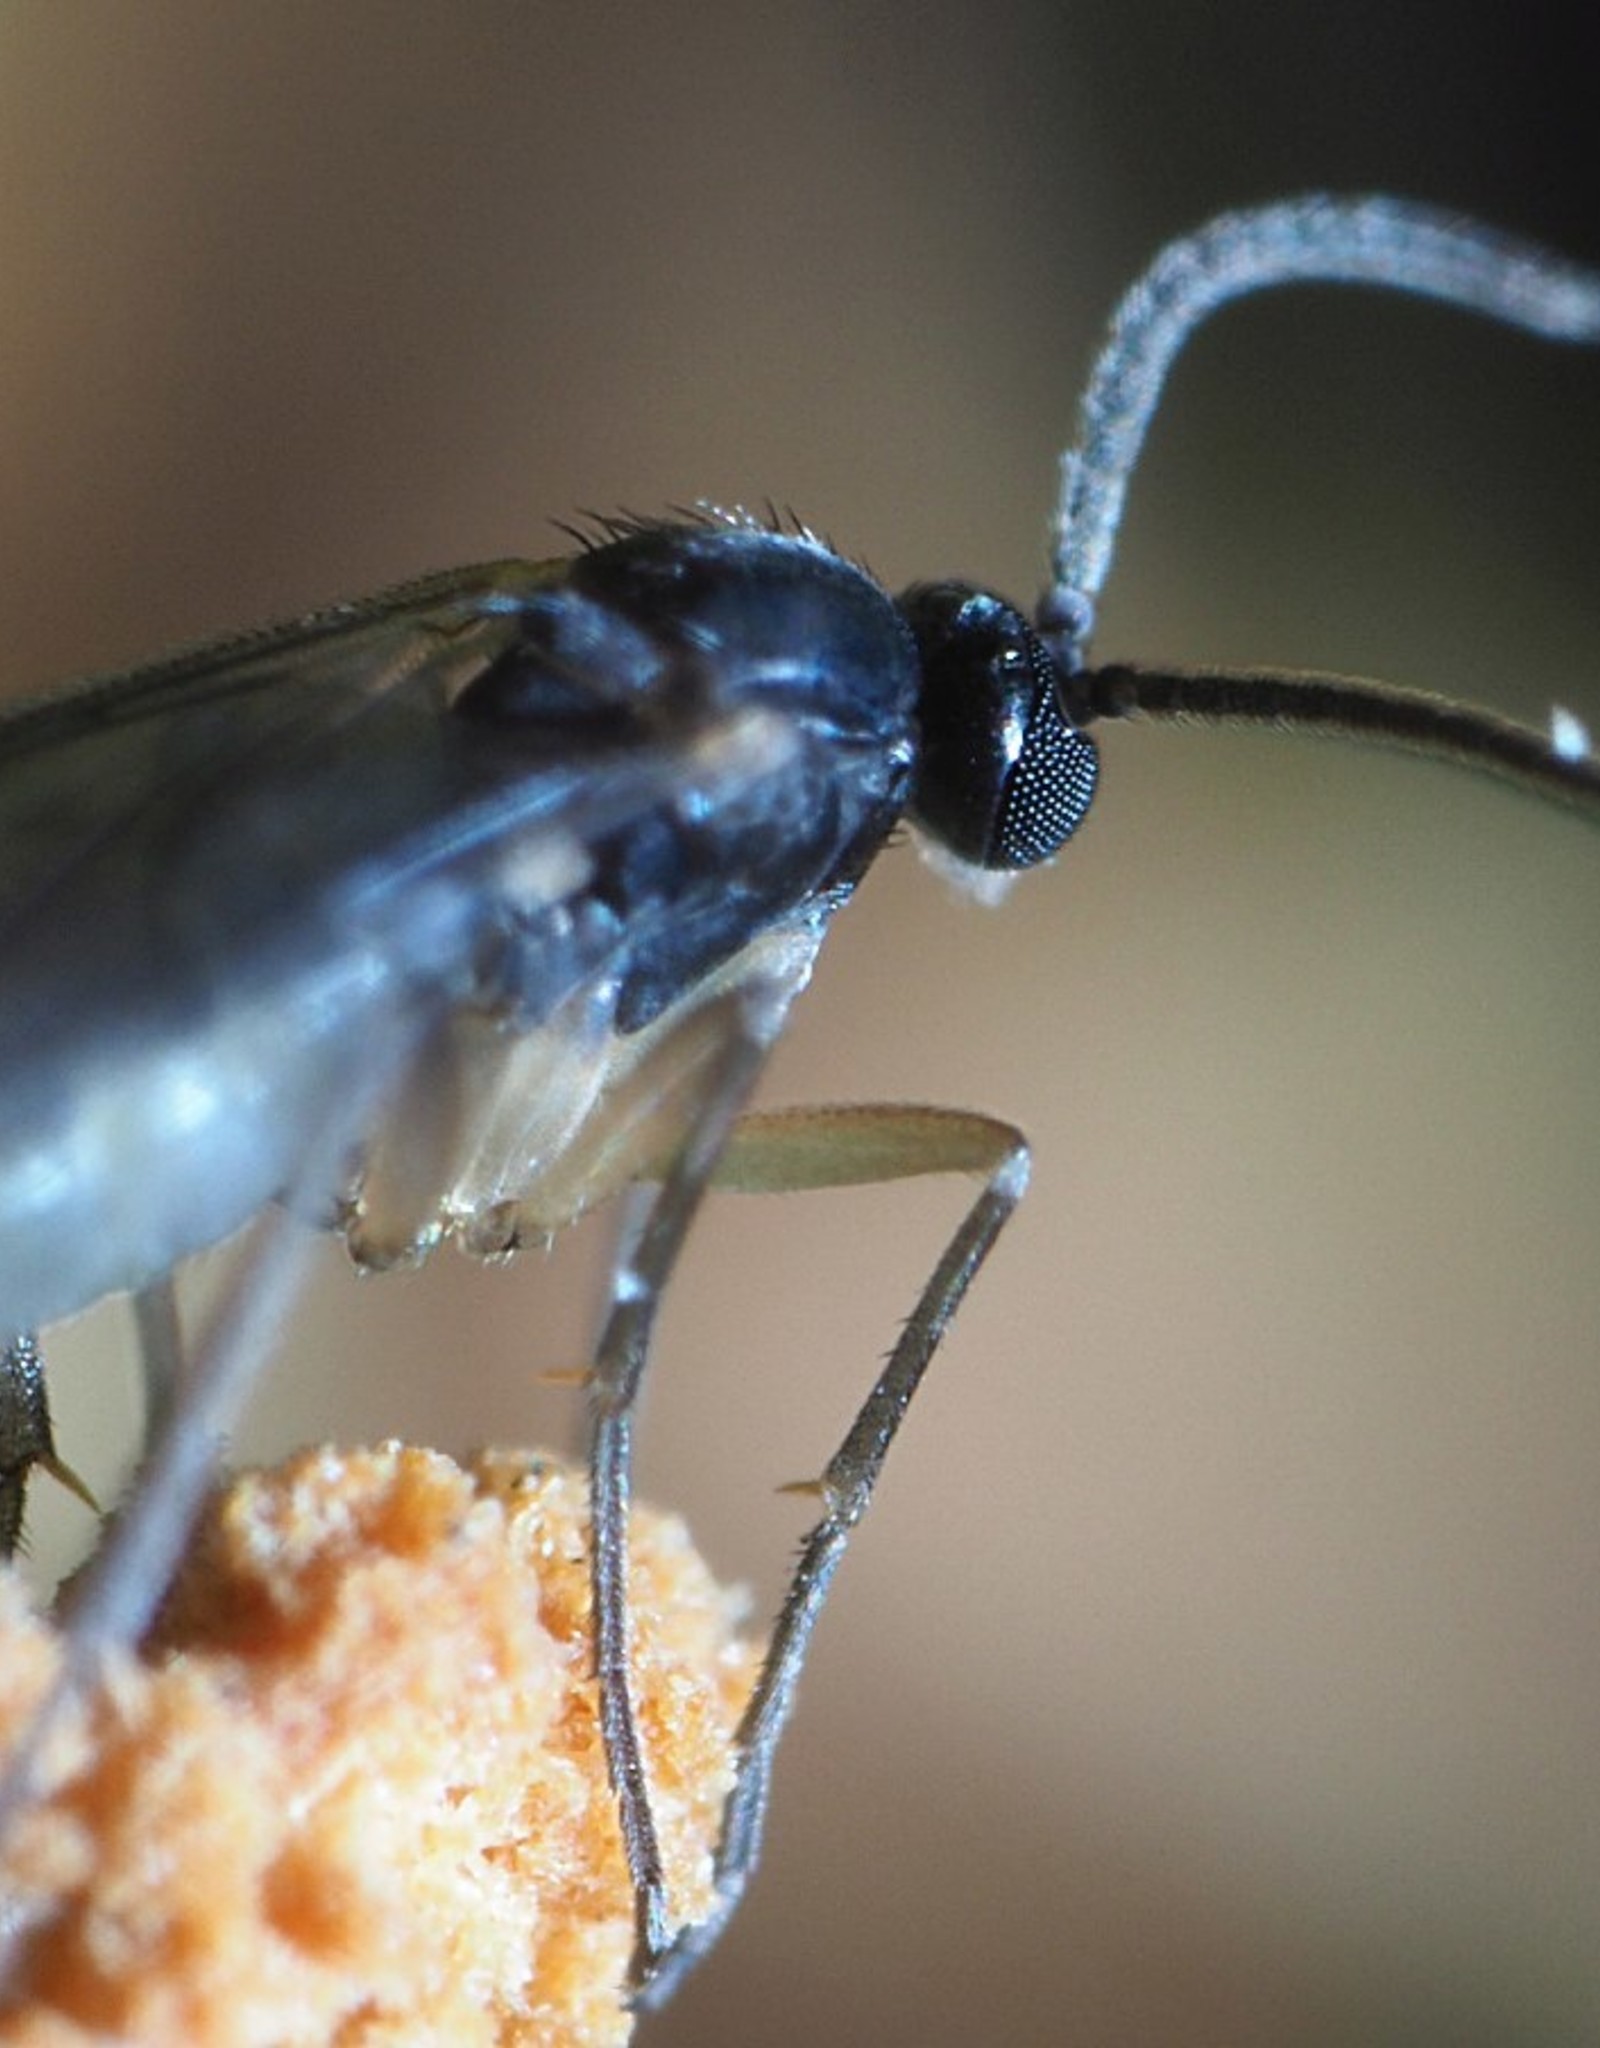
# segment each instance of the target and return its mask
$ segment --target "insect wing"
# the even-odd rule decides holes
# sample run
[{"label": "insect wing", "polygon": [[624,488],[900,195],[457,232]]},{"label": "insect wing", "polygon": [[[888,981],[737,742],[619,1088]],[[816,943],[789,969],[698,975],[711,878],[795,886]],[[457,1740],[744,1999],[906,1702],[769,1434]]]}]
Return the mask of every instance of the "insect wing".
[{"label": "insect wing", "polygon": [[[97,860],[124,914],[163,915],[177,928],[200,913],[200,893],[186,897],[176,886],[172,862],[192,849],[197,861],[229,863],[235,889],[251,867],[236,834],[253,800],[280,810],[283,845],[302,840],[307,873],[336,876],[361,841],[383,829],[371,806],[340,804],[331,780],[348,757],[337,750],[343,735],[363,758],[384,715],[436,716],[451,690],[495,657],[517,630],[514,608],[471,610],[469,578],[455,605],[431,601],[435,586],[194,650],[10,709],[0,723],[0,933],[11,938],[19,921],[31,917],[44,929],[74,900],[52,892],[79,890]],[[220,828],[207,837],[205,819],[218,818]]]},{"label": "insect wing", "polygon": [[[9,969],[0,989],[0,1323],[26,1329],[164,1272],[182,1255],[224,1236],[285,1186],[348,1073],[348,1049],[407,1003],[437,1015],[471,1002],[510,1002],[529,1020],[551,1010],[639,935],[591,913],[589,848],[686,800],[712,802],[780,764],[783,723],[769,715],[699,720],[681,697],[668,712],[641,693],[634,717],[568,718],[531,744],[451,711],[461,691],[521,642],[530,612],[551,602],[552,571],[503,564],[160,664],[17,712],[0,730],[0,923]],[[514,955],[515,989],[484,989],[484,961]]]}]

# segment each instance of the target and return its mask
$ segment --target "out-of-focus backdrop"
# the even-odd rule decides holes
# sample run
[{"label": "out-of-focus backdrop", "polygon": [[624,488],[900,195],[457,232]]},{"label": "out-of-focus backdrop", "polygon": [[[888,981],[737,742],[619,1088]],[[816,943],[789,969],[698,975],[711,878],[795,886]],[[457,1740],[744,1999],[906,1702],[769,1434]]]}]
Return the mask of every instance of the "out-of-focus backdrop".
[{"label": "out-of-focus backdrop", "polygon": [[[889,853],[834,937],[771,1077],[772,1099],[902,1097],[979,1105],[1018,1119],[1037,1145],[1035,1191],[960,1319],[841,1580],[780,1772],[766,1867],[726,1945],[645,2041],[691,2044],[1583,2042],[1600,2022],[1600,846],[1575,823],[1426,767],[1271,739],[1111,733],[1098,813],[1068,856],[991,915],[952,900],[907,847]],[[776,499],[896,580],[959,571],[1030,596],[1075,386],[1112,298],[1162,240],[1221,207],[1312,186],[1395,189],[1476,211],[1600,260],[1586,10],[1237,4],[663,6],[34,4],[0,13],[0,686],[12,693],[460,560],[560,546],[547,521],[583,509]],[[1104,654],[1344,667],[1543,715],[1552,698],[1600,720],[1600,361],[1399,301],[1303,291],[1223,316],[1183,363],[1139,481],[1099,643]],[[818,1468],[891,1337],[960,1199],[939,1187],[711,1205],[666,1318],[641,1482],[770,1607],[800,1521],[774,1485]],[[246,1435],[262,1455],[311,1436],[570,1441],[572,1403],[532,1378],[582,1355],[605,1233],[586,1227],[548,1259],[357,1285],[332,1247]],[[62,1334],[57,1398],[64,1445],[111,1492],[132,1396],[107,1357],[123,1331],[114,1311]],[[64,1502],[42,1516],[41,1557],[85,1532]]]}]

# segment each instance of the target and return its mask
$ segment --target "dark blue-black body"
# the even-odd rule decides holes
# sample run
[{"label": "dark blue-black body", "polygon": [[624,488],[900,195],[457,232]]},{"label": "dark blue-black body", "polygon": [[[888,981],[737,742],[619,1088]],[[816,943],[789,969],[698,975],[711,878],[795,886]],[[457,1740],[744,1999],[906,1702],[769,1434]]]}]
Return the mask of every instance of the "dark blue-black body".
[{"label": "dark blue-black body", "polygon": [[[419,1088],[461,1110],[381,1221],[359,1161],[340,1197],[357,1254],[375,1265],[417,1255],[445,1236],[490,1251],[515,1241],[515,1211],[600,1103],[618,1044],[672,1026],[674,1010],[764,932],[788,921],[814,938],[902,815],[921,801],[962,855],[984,858],[952,822],[959,789],[1002,784],[1022,753],[1031,701],[1056,708],[1048,660],[1016,613],[962,590],[912,593],[909,614],[862,571],[807,535],[709,519],[630,527],[562,563],[470,569],[158,664],[19,711],[0,725],[0,934],[9,968],[0,985],[0,1327],[29,1331],[114,1290],[142,1288],[279,1196],[345,1086],[350,1049],[396,1013],[415,1014],[423,1067],[396,1114],[415,1123]],[[930,749],[923,740],[921,632],[950,702]],[[532,1139],[501,1135],[506,1084],[547,1103]],[[577,1183],[538,1213],[542,1230],[611,1188]]]},{"label": "dark blue-black body", "polygon": [[[781,720],[788,737],[784,770],[689,816],[666,806],[601,841],[593,892],[622,928],[636,928],[618,996],[617,1026],[629,1032],[652,1020],[771,921],[806,900],[852,886],[906,808],[917,746],[918,652],[901,614],[868,575],[807,537],[694,525],[644,528],[573,560],[560,594],[530,616],[524,642],[461,698],[458,710],[492,716],[520,746],[529,736],[528,713],[553,758],[570,757],[574,737],[631,717],[636,741],[701,730],[756,709]],[[577,682],[581,709],[565,685]]]}]

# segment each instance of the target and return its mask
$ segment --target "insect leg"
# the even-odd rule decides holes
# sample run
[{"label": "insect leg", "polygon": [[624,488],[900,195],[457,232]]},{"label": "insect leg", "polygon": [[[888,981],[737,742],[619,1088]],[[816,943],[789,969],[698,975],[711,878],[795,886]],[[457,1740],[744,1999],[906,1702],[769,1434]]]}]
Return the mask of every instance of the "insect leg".
[{"label": "insect leg", "polygon": [[0,1347],[0,1559],[14,1557],[21,1543],[28,1481],[35,1466],[48,1472],[97,1512],[99,1508],[86,1484],[55,1451],[45,1372],[37,1340],[32,1334],[21,1333]]},{"label": "insect leg", "polygon": [[796,985],[791,977],[765,976],[736,986],[699,1016],[713,1034],[710,1054],[696,1069],[681,1102],[686,1134],[625,1240],[613,1273],[610,1302],[590,1374],[592,1569],[596,1673],[603,1739],[636,1898],[635,1979],[648,1977],[669,1945],[664,1874],[630,1685],[627,1553],[633,1418],[660,1299],[735,1119],[779,1028]]},{"label": "insect leg", "polygon": [[35,1336],[23,1333],[10,1340],[0,1352],[0,1553],[9,1558],[16,1554],[21,1538],[28,1480],[34,1466],[54,1456],[53,1435],[43,1366]]},{"label": "insect leg", "polygon": [[825,1511],[805,1540],[738,1734],[739,1770],[725,1809],[715,1871],[717,1903],[705,1921],[681,1931],[636,1993],[635,2004],[647,2010],[665,2004],[694,1964],[710,1950],[738,1905],[759,1858],[774,1757],[789,1716],[811,1636],[851,1533],[866,1510],[890,1445],[952,1316],[1026,1188],[1029,1166],[1027,1142],[1014,1127],[976,1113],[903,1105],[850,1106],[754,1113],[737,1124],[714,1174],[716,1185],[754,1192],[829,1188],[954,1171],[984,1176],[984,1186],[945,1247],[878,1379],[815,1487]]},{"label": "insect leg", "polygon": [[185,1355],[175,1284],[170,1274],[141,1288],[132,1298],[138,1358],[143,1395],[142,1446],[147,1449],[165,1431],[178,1404],[185,1375]]},{"label": "insect leg", "polygon": [[[247,1259],[215,1312],[177,1403],[160,1431],[108,1541],[75,1591],[68,1614],[65,1646],[55,1676],[15,1736],[0,1776],[0,1849],[37,1794],[45,1753],[71,1704],[95,1680],[109,1655],[142,1635],[166,1590],[215,1464],[218,1447],[266,1355],[298,1286],[315,1240],[301,1219],[341,1184],[351,1151],[420,1036],[415,1004],[399,999],[388,1027],[370,1035],[330,1080],[329,1099],[339,1109],[325,1118],[280,1206],[269,1212]],[[0,1891],[0,1993],[31,1926],[25,1901]]]},{"label": "insect leg", "polygon": [[[88,1486],[55,1449],[44,1364],[36,1336],[23,1332],[0,1346],[0,1559],[11,1559],[21,1546],[28,1484],[35,1467],[49,1473],[97,1514],[100,1508]],[[163,1428],[175,1402],[182,1357],[173,1287],[168,1279],[140,1292],[134,1303],[146,1402],[145,1437],[147,1442]]]},{"label": "insect leg", "polygon": [[[0,1782],[0,1845],[5,1843],[37,1793],[45,1751],[71,1704],[95,1680],[108,1654],[138,1637],[162,1597],[212,1468],[218,1439],[217,1417],[230,1414],[265,1352],[297,1278],[307,1234],[280,1212],[269,1219],[267,1234],[219,1315],[194,1377],[192,1400],[156,1444],[113,1534],[72,1604],[65,1648],[55,1677],[23,1724],[8,1755]],[[0,1986],[4,1985],[30,1925],[22,1900],[0,1896]]]}]

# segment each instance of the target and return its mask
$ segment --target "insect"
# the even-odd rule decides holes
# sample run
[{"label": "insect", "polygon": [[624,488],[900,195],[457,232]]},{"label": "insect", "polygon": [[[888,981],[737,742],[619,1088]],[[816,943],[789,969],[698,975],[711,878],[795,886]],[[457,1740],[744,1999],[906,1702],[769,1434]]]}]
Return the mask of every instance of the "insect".
[{"label": "insect", "polygon": [[[1313,197],[1225,217],[1167,249],[1121,305],[1083,400],[1080,445],[1065,459],[1050,586],[1035,615],[960,583],[920,584],[897,599],[798,523],[719,513],[602,521],[570,560],[456,571],[37,702],[0,724],[0,927],[7,945],[0,1014],[0,1542],[15,1545],[31,1468],[59,1470],[35,1332],[109,1292],[133,1293],[162,1427],[139,1491],[82,1601],[63,1679],[0,1784],[0,1827],[25,1804],[48,1716],[110,1645],[140,1632],[182,1544],[215,1437],[265,1347],[292,1280],[297,1231],[285,1220],[251,1261],[182,1386],[167,1292],[174,1267],[268,1206],[337,1226],[364,1267],[413,1263],[444,1241],[495,1258],[628,1188],[636,1191],[589,1377],[596,1669],[605,1739],[636,1896],[636,2003],[660,2005],[718,1937],[756,1867],[775,1756],[819,1612],[905,1412],[957,1306],[1026,1187],[1024,1138],[989,1116],[905,1105],[746,1113],[744,1103],[834,916],[903,819],[971,880],[1049,861],[1084,820],[1096,787],[1095,722],[1143,716],[1280,724],[1382,741],[1490,772],[1600,817],[1600,776],[1577,722],[1560,716],[1548,737],[1459,706],[1348,678],[1092,668],[1086,650],[1131,474],[1173,357],[1202,318],[1229,298],[1295,280],[1353,281],[1430,295],[1558,339],[1600,340],[1600,280],[1529,248],[1399,201]],[[823,1513],[804,1545],[745,1722],[717,1860],[717,1908],[704,1924],[673,1926],[630,1694],[625,1556],[634,1413],[661,1296],[706,1188],[801,1189],[951,1171],[982,1182],[817,1489]]]}]

